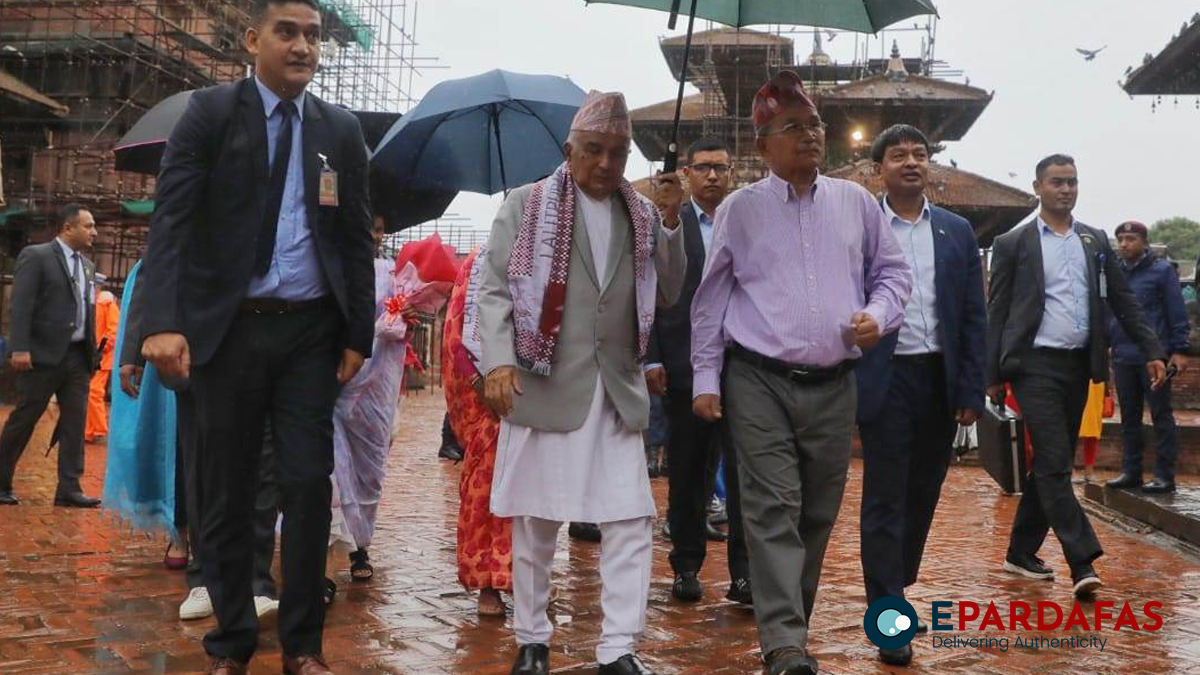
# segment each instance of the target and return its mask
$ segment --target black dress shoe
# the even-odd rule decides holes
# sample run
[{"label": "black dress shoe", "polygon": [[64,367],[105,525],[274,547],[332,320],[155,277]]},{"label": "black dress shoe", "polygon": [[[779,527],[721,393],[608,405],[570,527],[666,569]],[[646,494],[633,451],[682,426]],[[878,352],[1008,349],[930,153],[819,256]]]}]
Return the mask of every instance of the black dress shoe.
[{"label": "black dress shoe", "polygon": [[1008,553],[1002,568],[1006,571],[1011,572],[1028,578],[1046,580],[1053,579],[1053,571],[1046,567],[1041,559],[1031,554],[1018,554]]},{"label": "black dress shoe", "polygon": [[1174,483],[1155,478],[1141,487],[1144,493],[1157,494],[1166,494],[1175,492],[1176,488]]},{"label": "black dress shoe", "polygon": [[439,450],[437,458],[449,460],[455,462],[459,462],[463,460],[463,452],[461,448],[455,445],[447,444],[443,444]]},{"label": "black dress shoe", "polygon": [[909,665],[913,657],[913,650],[911,644],[907,644],[902,647],[893,649],[881,648],[878,651],[880,661],[888,665],[905,666]]},{"label": "black dress shoe", "polygon": [[700,600],[703,595],[703,588],[696,572],[684,572],[676,575],[672,588],[672,595],[676,598],[683,601],[692,602]]},{"label": "black dress shoe", "polygon": [[917,617],[916,624],[916,633],[918,634],[927,633],[929,629],[929,625]]},{"label": "black dress shoe", "polygon": [[19,501],[12,491],[0,491],[0,505],[18,505]]},{"label": "black dress shoe", "polygon": [[1106,487],[1116,489],[1126,489],[1139,487],[1142,481],[1140,476],[1132,473],[1123,473],[1117,478],[1106,482]]},{"label": "black dress shoe", "polygon": [[728,539],[728,535],[714,526],[713,524],[706,521],[706,537],[709,541],[722,542],[726,541]]},{"label": "black dress shoe", "polygon": [[650,669],[634,654],[627,654],[612,663],[600,665],[596,675],[657,675]]},{"label": "black dress shoe", "polygon": [[568,530],[568,534],[571,538],[588,542],[597,543],[601,541],[602,536],[600,526],[594,523],[584,523],[570,522]]},{"label": "black dress shoe", "polygon": [[517,658],[511,671],[510,675],[549,675],[549,649],[547,644],[527,644],[520,646]]},{"label": "black dress shoe", "polygon": [[768,675],[817,675],[818,671],[817,661],[811,657],[802,649],[790,647],[782,647],[774,650],[766,656],[766,667]]},{"label": "black dress shoe", "polygon": [[1073,589],[1074,594],[1080,598],[1086,598],[1091,596],[1095,590],[1099,588],[1103,585],[1091,564],[1084,564],[1077,566],[1072,566],[1072,580],[1074,584]]},{"label": "black dress shoe", "polygon": [[753,605],[753,599],[750,581],[748,578],[740,578],[732,581],[729,589],[725,597],[729,600],[745,605]]},{"label": "black dress shoe", "polygon": [[78,508],[95,508],[101,505],[101,500],[96,498],[89,497],[80,492],[63,495],[59,495],[55,497],[54,504],[56,506]]},{"label": "black dress shoe", "polygon": [[666,541],[671,542],[672,538],[669,521],[664,521],[661,531],[663,537]]}]

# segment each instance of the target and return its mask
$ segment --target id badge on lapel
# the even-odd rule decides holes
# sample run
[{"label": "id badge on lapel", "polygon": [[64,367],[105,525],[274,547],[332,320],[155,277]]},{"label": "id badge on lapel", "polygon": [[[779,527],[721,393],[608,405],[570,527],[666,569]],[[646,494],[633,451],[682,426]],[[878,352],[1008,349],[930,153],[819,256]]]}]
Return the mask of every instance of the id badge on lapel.
[{"label": "id badge on lapel", "polygon": [[338,174],[330,166],[326,155],[318,153],[318,156],[322,164],[319,177],[319,205],[329,207],[338,207]]}]

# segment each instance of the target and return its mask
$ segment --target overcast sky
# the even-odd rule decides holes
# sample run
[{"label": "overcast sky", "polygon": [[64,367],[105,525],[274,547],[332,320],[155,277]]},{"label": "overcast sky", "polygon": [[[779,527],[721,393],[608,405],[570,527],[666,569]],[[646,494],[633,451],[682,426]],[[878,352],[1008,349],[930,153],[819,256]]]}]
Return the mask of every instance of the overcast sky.
[{"label": "overcast sky", "polygon": [[[1153,113],[1149,96],[1132,99],[1117,86],[1127,67],[1141,63],[1144,53],[1158,53],[1200,7],[1194,0],[1080,0],[988,2],[977,0],[935,0],[940,14],[935,55],[970,78],[971,84],[996,93],[994,99],[962,142],[950,143],[938,160],[1030,191],[1035,162],[1051,152],[1066,152],[1076,157],[1082,183],[1077,218],[1108,230],[1127,218],[1150,222],[1179,214],[1200,221],[1200,203],[1194,158],[1200,139],[1200,112],[1196,96],[1167,100]],[[413,83],[418,95],[444,79],[470,76],[493,68],[569,76],[583,89],[622,90],[632,109],[674,97],[676,89],[657,43],[669,35],[665,13],[575,0],[424,0],[417,22],[418,55],[438,57],[443,68],[425,70]],[[500,199],[463,194],[450,208],[477,227],[487,230]],[[854,59],[854,34],[842,34],[825,48],[840,63]],[[920,33],[886,35],[886,43],[898,37],[904,56],[920,56]],[[630,179],[648,175],[651,165],[635,151],[626,171]],[[811,37],[796,36],[797,59],[805,59],[811,50]],[[1094,61],[1086,62],[1075,48],[1097,49],[1108,46]],[[879,54],[877,37],[871,55]]]}]

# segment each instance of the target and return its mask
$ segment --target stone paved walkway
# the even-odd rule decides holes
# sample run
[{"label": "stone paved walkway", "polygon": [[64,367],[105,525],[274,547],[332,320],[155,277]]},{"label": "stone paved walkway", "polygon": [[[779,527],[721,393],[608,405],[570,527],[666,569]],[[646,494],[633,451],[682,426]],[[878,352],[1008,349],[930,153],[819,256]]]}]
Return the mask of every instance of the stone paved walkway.
[{"label": "stone paved walkway", "polygon": [[[45,419],[20,466],[15,487],[23,505],[0,508],[0,675],[193,673],[205,666],[199,639],[213,622],[180,623],[176,608],[187,592],[182,574],[163,569],[164,536],[133,532],[107,512],[52,508],[53,458],[42,457],[52,420]],[[443,408],[440,392],[415,394],[404,402],[402,431],[391,457],[390,474],[373,552],[377,575],[370,585],[351,584],[344,550],[331,555],[331,569],[340,589],[326,626],[326,651],[339,675],[436,674],[507,675],[514,652],[509,621],[479,619],[473,599],[456,583],[454,559],[458,469],[435,458]],[[1125,603],[1163,602],[1164,627],[1157,632],[1104,630],[1105,650],[933,648],[929,635],[917,638],[914,673],[1013,674],[1200,673],[1200,558],[1159,536],[1100,516],[1093,518],[1108,555],[1097,565],[1106,585],[1099,599]],[[1067,569],[1055,544],[1042,552],[1060,579],[1053,583],[1022,581],[998,570],[1016,500],[1001,495],[978,468],[955,467],[950,474],[919,583],[909,597],[926,617],[932,600],[996,601],[1003,609],[1011,601],[1072,603]],[[643,655],[664,675],[726,675],[761,672],[752,614],[722,599],[726,584],[723,547],[713,544],[703,577],[708,584],[703,602],[686,606],[671,599],[667,545],[658,539]],[[826,673],[911,672],[879,665],[862,631],[864,603],[858,554],[857,516],[861,470],[856,462],[828,557],[810,645]],[[599,629],[597,547],[565,540],[565,529],[554,573],[562,594],[551,610],[558,629],[552,657],[553,672],[574,675],[594,672],[591,660]],[[280,673],[278,643],[272,625],[264,630],[252,674]],[[86,490],[98,495],[103,471],[104,447],[89,445]],[[990,629],[947,636],[1036,637],[1039,633],[1003,633]],[[654,481],[660,512],[665,505],[665,480]],[[1045,636],[1094,635],[1075,630]]]}]

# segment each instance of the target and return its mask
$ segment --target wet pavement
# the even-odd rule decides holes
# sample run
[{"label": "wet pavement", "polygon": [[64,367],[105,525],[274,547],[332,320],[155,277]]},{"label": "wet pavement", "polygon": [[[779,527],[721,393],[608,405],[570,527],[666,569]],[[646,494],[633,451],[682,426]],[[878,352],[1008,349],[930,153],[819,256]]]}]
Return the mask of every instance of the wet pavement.
[{"label": "wet pavement", "polygon": [[[45,418],[19,467],[15,488],[22,506],[0,508],[0,675],[202,672],[205,662],[199,639],[214,621],[180,622],[176,610],[187,593],[183,575],[162,567],[166,537],[134,531],[107,512],[52,508],[54,459],[42,456],[52,421]],[[377,574],[370,584],[351,584],[344,550],[331,554],[331,568],[340,590],[327,619],[325,651],[338,675],[392,674],[507,675],[515,650],[508,620],[478,618],[474,600],[456,582],[455,537],[458,468],[436,459],[443,409],[440,392],[415,394],[405,400],[372,555]],[[909,670],[879,665],[862,629],[864,602],[858,553],[857,517],[861,470],[855,461],[841,518],[832,538],[810,640],[824,673],[952,673],[991,674],[1200,673],[1200,556],[1165,537],[1098,511],[1092,518],[1107,554],[1096,566],[1106,585],[1097,598],[1136,607],[1153,600],[1163,603],[1161,630],[1112,630],[1113,618],[1102,632],[966,630],[932,634],[941,637],[1009,638],[1009,648],[934,647],[934,636],[915,639],[916,661]],[[980,468],[953,467],[931,535],[920,582],[908,596],[927,621],[932,600],[995,602],[1003,612],[1011,601],[1054,601],[1071,611],[1069,572],[1053,539],[1041,552],[1059,578],[1054,583],[1021,580],[999,570],[1016,499],[1002,496]],[[726,675],[761,672],[752,612],[723,600],[727,584],[723,544],[712,544],[702,579],[707,583],[703,602],[686,605],[671,599],[667,543],[658,538],[643,655],[663,675]],[[597,546],[567,541],[564,528],[554,576],[562,596],[550,607],[557,630],[551,659],[555,674],[594,673],[593,653],[599,630]],[[280,673],[280,651],[272,625],[264,628],[251,673]],[[1106,638],[1105,650],[1013,646],[1016,638]],[[86,491],[100,494],[104,455],[103,446],[88,446]],[[653,481],[661,513],[666,504],[665,479]],[[1084,603],[1089,620],[1095,608]]]}]

